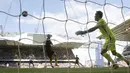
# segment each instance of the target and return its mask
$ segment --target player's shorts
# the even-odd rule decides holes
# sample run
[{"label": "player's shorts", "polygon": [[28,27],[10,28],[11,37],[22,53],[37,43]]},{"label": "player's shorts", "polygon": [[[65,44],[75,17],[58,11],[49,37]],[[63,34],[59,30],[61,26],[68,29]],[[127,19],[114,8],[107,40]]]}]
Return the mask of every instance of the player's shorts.
[{"label": "player's shorts", "polygon": [[32,59],[31,61],[30,59],[29,63],[33,63]]},{"label": "player's shorts", "polygon": [[106,38],[105,41],[104,46],[103,44],[102,51],[104,49],[114,51],[112,50],[116,50],[115,42],[115,38]]},{"label": "player's shorts", "polygon": [[51,58],[54,53],[54,51],[50,48],[52,47],[46,47],[45,51],[47,56],[50,58]]},{"label": "player's shorts", "polygon": [[78,60],[77,62],[76,60],[75,64],[79,64]]}]

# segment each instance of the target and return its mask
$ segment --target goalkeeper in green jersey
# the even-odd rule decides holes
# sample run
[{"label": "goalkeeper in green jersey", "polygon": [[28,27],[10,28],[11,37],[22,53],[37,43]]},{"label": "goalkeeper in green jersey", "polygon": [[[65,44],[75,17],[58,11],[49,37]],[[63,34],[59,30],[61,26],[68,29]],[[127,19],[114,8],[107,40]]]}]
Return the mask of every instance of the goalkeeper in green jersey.
[{"label": "goalkeeper in green jersey", "polygon": [[105,42],[102,48],[101,55],[105,57],[107,60],[113,64],[113,68],[115,69],[119,67],[113,60],[107,52],[109,49],[112,53],[112,54],[116,56],[120,59],[124,60],[127,64],[128,66],[129,64],[129,60],[128,62],[125,58],[124,59],[122,55],[116,52],[116,48],[115,43],[116,40],[114,35],[112,31],[108,26],[106,22],[104,20],[103,18],[102,20],[103,14],[101,11],[96,11],[95,16],[95,21],[97,21],[97,22],[96,26],[93,27],[87,30],[83,31],[78,31],[74,34],[78,35],[82,35],[90,32],[96,31],[94,30],[99,29],[105,39]]}]

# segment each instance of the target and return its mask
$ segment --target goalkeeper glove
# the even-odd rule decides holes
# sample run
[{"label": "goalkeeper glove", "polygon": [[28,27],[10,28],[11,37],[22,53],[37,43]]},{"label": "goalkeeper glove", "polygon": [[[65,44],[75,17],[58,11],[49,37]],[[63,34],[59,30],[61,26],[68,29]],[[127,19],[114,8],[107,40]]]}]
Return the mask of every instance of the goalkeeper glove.
[{"label": "goalkeeper glove", "polygon": [[82,35],[88,32],[86,31],[78,31],[74,34],[78,35]]}]

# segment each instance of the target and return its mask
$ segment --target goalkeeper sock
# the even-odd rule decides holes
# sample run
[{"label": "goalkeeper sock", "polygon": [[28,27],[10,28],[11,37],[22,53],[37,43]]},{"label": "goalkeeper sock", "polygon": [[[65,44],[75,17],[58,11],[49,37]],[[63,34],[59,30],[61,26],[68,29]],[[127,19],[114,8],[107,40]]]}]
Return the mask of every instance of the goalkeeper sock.
[{"label": "goalkeeper sock", "polygon": [[116,55],[119,59],[124,60],[127,64],[128,65],[129,65],[129,61],[124,58],[121,54],[117,53]]}]

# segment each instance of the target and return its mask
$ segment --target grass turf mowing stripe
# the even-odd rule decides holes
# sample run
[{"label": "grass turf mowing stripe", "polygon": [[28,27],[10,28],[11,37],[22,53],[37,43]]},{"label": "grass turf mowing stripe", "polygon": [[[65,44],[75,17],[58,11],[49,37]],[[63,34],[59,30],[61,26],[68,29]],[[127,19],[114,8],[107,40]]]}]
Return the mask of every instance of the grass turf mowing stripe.
[{"label": "grass turf mowing stripe", "polygon": [[[91,73],[111,73],[111,69],[109,68],[90,68],[92,69],[88,68],[21,68],[20,71],[19,69],[20,73],[68,73],[69,70],[69,73],[90,73],[90,71],[91,69]],[[18,72],[18,69],[16,68],[0,68],[0,73],[17,73]],[[113,70],[113,73],[128,73],[127,70],[128,72],[128,68],[119,68],[115,70]]]}]

